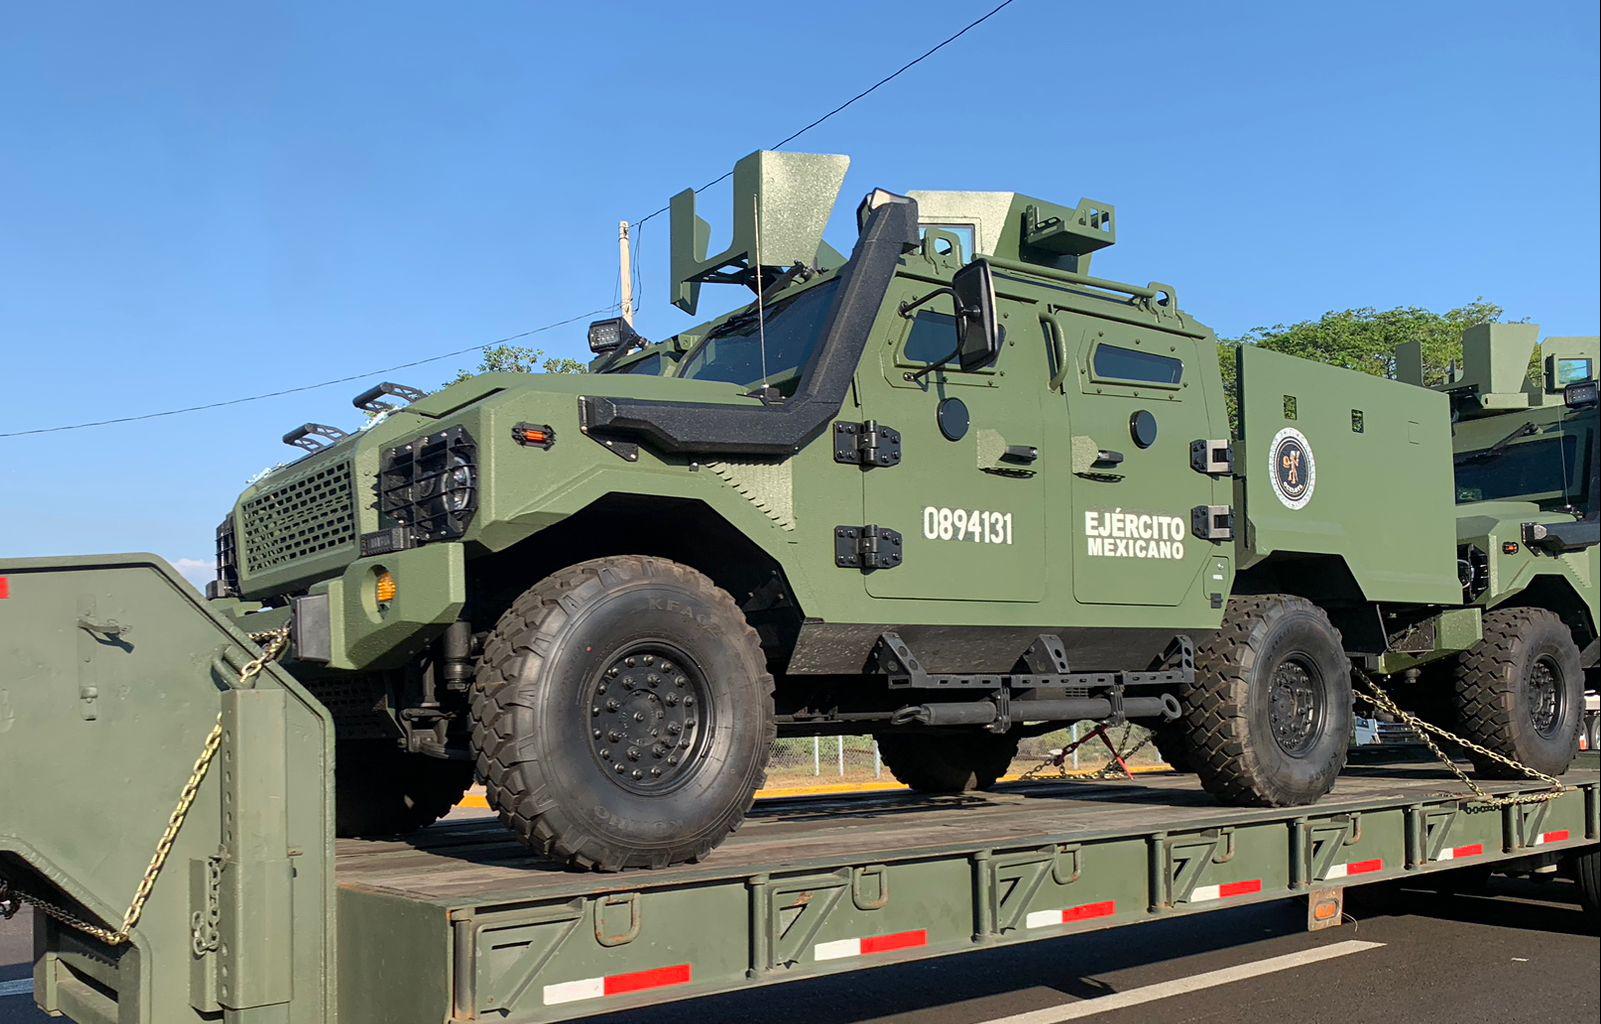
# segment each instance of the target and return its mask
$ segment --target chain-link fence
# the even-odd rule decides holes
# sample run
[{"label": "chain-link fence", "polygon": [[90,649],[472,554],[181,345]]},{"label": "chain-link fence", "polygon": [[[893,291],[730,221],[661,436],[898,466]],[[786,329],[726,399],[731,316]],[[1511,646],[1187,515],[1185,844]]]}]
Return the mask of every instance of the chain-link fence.
[{"label": "chain-link fence", "polygon": [[[874,739],[867,735],[779,739],[775,742],[766,787],[773,790],[845,783],[894,782],[892,774],[882,764]],[[1008,775],[1018,775],[1034,767],[1075,740],[1088,735],[1094,723],[1083,722],[1023,741]],[[1106,765],[1110,752],[1099,741],[1091,740],[1067,759],[1067,769],[1096,770]],[[1142,744],[1148,731],[1137,725],[1108,729],[1110,737],[1122,751]],[[1151,744],[1145,742],[1129,762],[1131,766],[1159,766],[1160,758]]]}]

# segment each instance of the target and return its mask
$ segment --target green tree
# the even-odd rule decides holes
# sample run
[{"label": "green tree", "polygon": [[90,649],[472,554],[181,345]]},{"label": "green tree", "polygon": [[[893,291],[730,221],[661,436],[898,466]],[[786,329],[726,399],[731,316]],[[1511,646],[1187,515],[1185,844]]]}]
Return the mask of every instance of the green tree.
[{"label": "green tree", "polygon": [[494,345],[484,349],[480,365],[474,370],[460,370],[448,384],[454,384],[480,373],[507,372],[561,374],[586,372],[587,365],[575,359],[547,355],[543,349],[512,345]]},{"label": "green tree", "polygon": [[[1394,377],[1394,350],[1405,341],[1421,341],[1425,383],[1432,386],[1444,383],[1452,366],[1462,366],[1462,332],[1473,325],[1503,321],[1504,308],[1482,298],[1442,313],[1418,307],[1401,307],[1381,311],[1369,307],[1328,312],[1318,319],[1256,328],[1235,339],[1220,339],[1219,355],[1226,385],[1231,423],[1237,423],[1235,382],[1237,346],[1249,345],[1383,377]],[[1530,372],[1538,367],[1537,351]]]}]

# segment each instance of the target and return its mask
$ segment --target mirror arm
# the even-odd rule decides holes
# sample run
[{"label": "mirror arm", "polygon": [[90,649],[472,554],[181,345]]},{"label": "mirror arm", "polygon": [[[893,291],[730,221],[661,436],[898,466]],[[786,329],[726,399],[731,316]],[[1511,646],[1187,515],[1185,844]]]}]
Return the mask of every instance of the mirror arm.
[{"label": "mirror arm", "polygon": [[943,287],[933,291],[914,301],[899,303],[898,312],[904,318],[910,318],[910,314],[915,310],[933,299],[942,295],[954,295],[954,291],[949,287]]},{"label": "mirror arm", "polygon": [[910,382],[917,382],[935,370],[947,366],[958,358],[960,354],[960,347],[938,361],[928,363],[914,371],[909,371],[903,374],[903,380]]}]

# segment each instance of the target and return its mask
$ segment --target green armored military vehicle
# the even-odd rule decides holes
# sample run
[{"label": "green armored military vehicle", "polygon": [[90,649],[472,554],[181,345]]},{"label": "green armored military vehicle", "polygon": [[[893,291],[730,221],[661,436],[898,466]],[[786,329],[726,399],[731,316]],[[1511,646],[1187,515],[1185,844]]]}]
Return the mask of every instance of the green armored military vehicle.
[{"label": "green armored military vehicle", "polygon": [[[1539,339],[1539,326],[1531,324],[1484,324],[1464,332],[1462,369],[1439,387],[1451,397],[1459,571],[1466,601],[1483,609],[1483,639],[1459,657],[1435,665],[1421,675],[1444,675],[1446,686],[1427,686],[1422,705],[1454,719],[1463,735],[1490,750],[1547,773],[1561,772],[1572,759],[1584,690],[1596,688],[1597,659],[1598,507],[1597,367],[1601,349],[1596,337]],[[1422,355],[1414,342],[1397,352],[1397,377],[1412,383],[1423,384]],[[1474,753],[1480,772],[1506,776],[1509,766]]]},{"label": "green armored military vehicle", "polygon": [[[1351,661],[1394,674],[1479,649],[1482,593],[1459,577],[1448,396],[1247,347],[1239,363],[1240,435],[1232,438],[1215,340],[1166,283],[1124,284],[1090,275],[1092,255],[1116,241],[1114,208],[1087,200],[1071,207],[1012,193],[870,192],[857,209],[858,238],[847,257],[822,240],[849,161],[842,157],[760,152],[735,167],[732,242],[714,254],[691,191],[672,200],[672,301],[692,315],[706,283],[750,288],[751,303],[662,342],[647,342],[618,320],[592,325],[593,373],[556,376],[484,374],[426,396],[385,384],[355,400],[385,413],[353,436],[310,423],[285,437],[309,453],[247,488],[218,531],[219,577],[210,595],[252,629],[291,628],[293,673],[332,710],[339,732],[338,827],[348,834],[408,831],[444,814],[477,773],[502,819],[523,841],[577,865],[611,870],[697,859],[739,825],[761,783],[774,736],[872,732],[895,776],[927,793],[992,785],[1025,737],[1073,720],[1145,720],[1224,802],[1281,806],[1317,801],[1342,769],[1351,727]],[[1564,667],[1595,637],[1593,614],[1550,642]],[[1521,603],[1514,588],[1496,582],[1494,613]],[[1528,601],[1554,601],[1554,591],[1528,586]]]}]

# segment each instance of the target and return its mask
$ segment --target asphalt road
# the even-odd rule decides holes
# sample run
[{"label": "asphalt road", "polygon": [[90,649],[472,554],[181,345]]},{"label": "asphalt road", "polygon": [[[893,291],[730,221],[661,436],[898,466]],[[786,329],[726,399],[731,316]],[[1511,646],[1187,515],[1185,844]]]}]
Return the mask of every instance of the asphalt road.
[{"label": "asphalt road", "polygon": [[[1594,1024],[1601,1019],[1601,924],[1578,908],[1569,884],[1495,879],[1486,895],[1447,895],[1424,891],[1387,889],[1347,903],[1354,922],[1315,935],[1304,932],[1304,903],[1283,902],[885,968],[591,1019],[596,1024],[714,1024],[754,1021],[783,1024],[1049,1024],[1068,1019],[1117,1024],[1176,1021],[1282,1024],[1286,1021],[1394,1024],[1432,1021],[1498,1024]],[[29,976],[30,927],[25,914],[0,926],[0,984]],[[0,997],[0,1024],[47,1022],[26,994]],[[1108,1011],[1085,1000],[1121,1000],[1129,1005]]]}]

